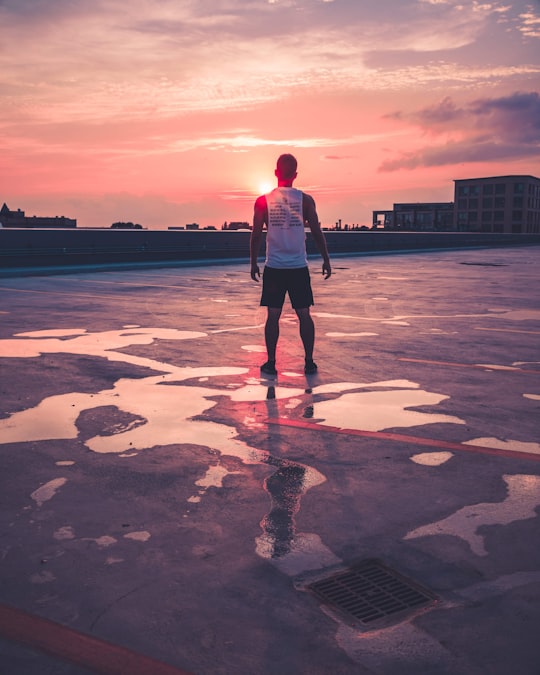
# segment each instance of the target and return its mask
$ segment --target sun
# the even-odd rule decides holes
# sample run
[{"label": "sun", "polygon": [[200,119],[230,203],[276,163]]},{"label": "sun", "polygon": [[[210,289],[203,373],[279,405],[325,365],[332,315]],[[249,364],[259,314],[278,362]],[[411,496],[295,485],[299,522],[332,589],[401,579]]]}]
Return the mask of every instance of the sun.
[{"label": "sun", "polygon": [[262,195],[262,194],[266,194],[272,191],[274,187],[274,184],[269,181],[260,181],[258,184],[257,189],[258,193]]}]

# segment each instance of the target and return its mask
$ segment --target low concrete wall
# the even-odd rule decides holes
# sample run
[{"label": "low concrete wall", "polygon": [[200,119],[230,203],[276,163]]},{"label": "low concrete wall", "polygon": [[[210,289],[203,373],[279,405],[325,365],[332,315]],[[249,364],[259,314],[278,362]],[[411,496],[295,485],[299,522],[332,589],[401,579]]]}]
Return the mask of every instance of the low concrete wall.
[{"label": "low concrete wall", "polygon": [[[0,268],[20,268],[93,265],[120,263],[193,261],[233,259],[249,260],[249,231],[205,231],[72,229],[60,230],[32,229],[0,229]],[[325,233],[331,255],[342,254],[363,254],[419,250],[506,246],[540,244],[540,234],[523,234],[404,232],[366,231],[336,232],[330,231]],[[309,233],[307,239],[308,253],[314,255],[317,251]]]}]

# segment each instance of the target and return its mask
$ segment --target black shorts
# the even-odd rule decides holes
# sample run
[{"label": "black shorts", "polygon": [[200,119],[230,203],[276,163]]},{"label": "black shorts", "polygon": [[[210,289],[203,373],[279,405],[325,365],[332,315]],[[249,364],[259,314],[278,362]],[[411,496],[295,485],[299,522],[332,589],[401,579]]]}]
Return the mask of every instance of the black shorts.
[{"label": "black shorts", "polygon": [[314,304],[309,272],[308,267],[289,269],[278,269],[265,266],[263,273],[263,285],[260,305],[273,308],[282,308],[284,303],[286,293],[288,293],[293,309],[303,309],[309,307]]}]

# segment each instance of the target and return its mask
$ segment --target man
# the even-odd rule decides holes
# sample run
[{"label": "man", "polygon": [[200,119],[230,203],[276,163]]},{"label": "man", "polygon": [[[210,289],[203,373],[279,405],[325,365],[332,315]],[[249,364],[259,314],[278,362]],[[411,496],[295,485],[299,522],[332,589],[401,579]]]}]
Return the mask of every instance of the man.
[{"label": "man", "polygon": [[266,247],[266,259],[263,274],[263,284],[260,305],[267,307],[267,318],[265,326],[265,339],[268,359],[261,367],[261,372],[276,376],[276,349],[279,336],[279,321],[287,292],[299,320],[299,330],[305,353],[305,374],[314,374],[318,369],[313,360],[315,333],[314,323],[310,313],[313,297],[307,261],[304,224],[309,226],[314,240],[323,259],[322,273],[327,280],[331,275],[331,267],[325,238],[320,226],[314,201],[312,197],[293,187],[293,183],[297,176],[297,160],[291,154],[283,154],[278,158],[275,173],[278,187],[268,194],[259,197],[255,202],[253,224],[250,243],[251,277],[257,283],[260,279],[260,270],[257,262],[264,224],[267,228]]}]

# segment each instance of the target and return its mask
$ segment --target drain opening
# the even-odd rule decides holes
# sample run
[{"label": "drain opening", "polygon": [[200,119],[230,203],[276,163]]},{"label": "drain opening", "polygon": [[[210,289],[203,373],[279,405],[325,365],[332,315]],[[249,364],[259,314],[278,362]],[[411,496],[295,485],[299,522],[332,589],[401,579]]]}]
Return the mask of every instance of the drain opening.
[{"label": "drain opening", "polygon": [[386,566],[378,560],[366,560],[312,583],[306,586],[320,599],[350,622],[372,628],[399,622],[408,616],[437,603],[437,596],[431,592]]}]

